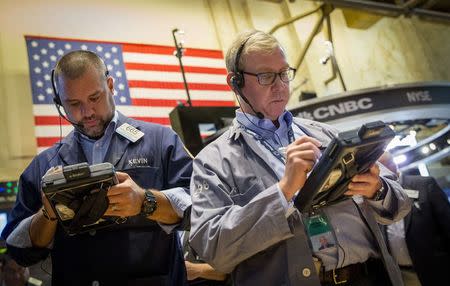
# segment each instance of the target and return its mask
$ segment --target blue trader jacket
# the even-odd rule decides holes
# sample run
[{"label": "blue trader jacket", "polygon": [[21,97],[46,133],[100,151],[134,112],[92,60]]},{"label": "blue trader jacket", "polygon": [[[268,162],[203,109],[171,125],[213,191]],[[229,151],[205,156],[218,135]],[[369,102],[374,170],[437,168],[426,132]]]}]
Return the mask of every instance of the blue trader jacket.
[{"label": "blue trader jacket", "polygon": [[[97,230],[93,232],[71,236],[66,235],[62,228],[58,225],[52,249],[44,248],[25,247],[8,243],[8,251],[14,259],[24,266],[36,263],[51,254],[52,262],[52,285],[184,285],[186,278],[184,263],[179,240],[175,231],[164,231],[158,223],[139,216],[129,217],[126,223]],[[167,191],[167,197],[173,206],[177,206],[183,220],[175,229],[181,229],[189,227],[190,201],[188,188],[192,169],[192,160],[179,138],[170,128],[131,119],[119,113],[116,129],[125,122],[142,131],[146,135],[134,143],[115,132],[112,136],[109,148],[106,154],[105,161],[112,163],[116,170],[128,173],[140,187]],[[61,146],[54,146],[36,156],[20,177],[18,196],[7,225],[2,235],[5,240],[23,220],[36,213],[42,207],[41,194],[41,178],[51,166],[68,165],[87,161],[81,146],[77,141],[73,130],[62,142]]]}]

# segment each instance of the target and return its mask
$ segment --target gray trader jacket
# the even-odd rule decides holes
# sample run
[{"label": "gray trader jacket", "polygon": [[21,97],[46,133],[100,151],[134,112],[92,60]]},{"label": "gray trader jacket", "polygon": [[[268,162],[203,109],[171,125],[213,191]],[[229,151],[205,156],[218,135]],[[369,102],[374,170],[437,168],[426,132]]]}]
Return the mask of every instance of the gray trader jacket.
[{"label": "gray trader jacket", "polygon": [[[191,190],[192,202],[190,243],[199,256],[209,263],[217,270],[232,274],[234,285],[321,285],[315,270],[309,243],[299,212],[295,211],[287,217],[277,186],[278,178],[271,166],[273,158],[268,158],[260,149],[252,136],[242,131],[235,119],[230,129],[200,152],[194,161],[193,175],[191,181]],[[388,209],[378,209],[373,207],[365,200],[359,203],[359,207],[375,235],[381,255],[386,265],[394,285],[403,285],[398,267],[387,251],[386,245],[377,223],[386,224],[403,217],[410,211],[410,203],[400,186],[386,169],[380,167],[382,178],[391,194],[385,198],[390,200]],[[329,144],[335,131],[327,125],[307,120],[295,118],[293,124],[300,126],[306,133],[322,142],[324,146]]]}]

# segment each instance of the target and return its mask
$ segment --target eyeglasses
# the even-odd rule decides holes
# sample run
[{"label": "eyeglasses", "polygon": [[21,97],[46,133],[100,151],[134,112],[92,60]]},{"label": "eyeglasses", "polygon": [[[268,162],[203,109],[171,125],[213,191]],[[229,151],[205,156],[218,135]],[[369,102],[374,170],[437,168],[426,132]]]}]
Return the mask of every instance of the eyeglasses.
[{"label": "eyeglasses", "polygon": [[291,81],[295,78],[296,70],[297,69],[293,68],[289,67],[289,68],[278,73],[274,72],[256,73],[258,74],[247,72],[242,71],[243,74],[252,75],[252,76],[256,76],[259,84],[262,85],[270,85],[274,83],[276,79],[277,74],[283,82],[287,83]]}]

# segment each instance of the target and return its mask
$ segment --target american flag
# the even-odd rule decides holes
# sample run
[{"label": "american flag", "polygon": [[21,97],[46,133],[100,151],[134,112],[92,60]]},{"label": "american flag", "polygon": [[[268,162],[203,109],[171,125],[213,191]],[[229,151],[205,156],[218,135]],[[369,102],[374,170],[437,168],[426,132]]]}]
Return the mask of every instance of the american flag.
[{"label": "american flag", "polygon": [[[66,53],[75,50],[88,50],[96,52],[104,61],[110,73],[115,78],[115,102],[118,110],[127,116],[141,120],[170,126],[169,115],[170,111],[177,105],[186,103],[187,99],[178,60],[174,55],[175,47],[167,46],[97,41],[29,36],[25,36],[28,54],[33,103],[33,110],[38,153],[44,150],[60,140],[60,120],[53,102],[53,92],[51,84],[51,71],[54,67],[58,59]],[[214,50],[187,48],[182,58],[191,99],[192,106],[235,106],[233,95],[226,83],[226,71],[222,51]],[[62,136],[67,135],[73,128],[68,122],[62,120]]]}]

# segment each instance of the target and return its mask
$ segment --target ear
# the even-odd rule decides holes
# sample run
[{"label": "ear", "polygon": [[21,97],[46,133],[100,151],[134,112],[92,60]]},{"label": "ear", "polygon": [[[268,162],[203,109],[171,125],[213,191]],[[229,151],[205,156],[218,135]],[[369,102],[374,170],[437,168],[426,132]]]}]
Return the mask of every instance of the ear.
[{"label": "ear", "polygon": [[113,94],[114,92],[114,78],[110,76],[108,76],[107,80],[107,84],[109,89]]}]

